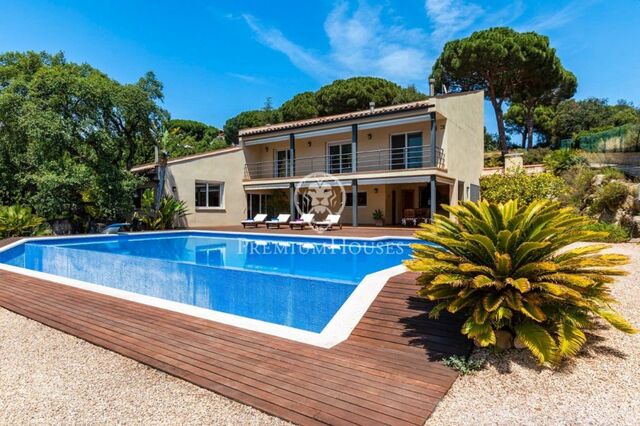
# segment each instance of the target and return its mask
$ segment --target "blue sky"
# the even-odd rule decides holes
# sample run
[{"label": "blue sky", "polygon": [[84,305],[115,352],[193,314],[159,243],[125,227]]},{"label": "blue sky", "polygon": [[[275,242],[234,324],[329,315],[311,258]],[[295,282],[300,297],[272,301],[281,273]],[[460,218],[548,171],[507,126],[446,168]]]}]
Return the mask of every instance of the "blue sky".
[{"label": "blue sky", "polygon": [[[29,50],[64,51],[69,60],[89,63],[122,82],[132,82],[149,70],[153,70],[165,85],[165,106],[175,118],[190,118],[221,126],[226,119],[244,110],[262,107],[269,96],[276,107],[300,91],[313,90],[335,79],[359,75],[372,75],[387,78],[404,85],[411,83],[426,92],[428,74],[445,41],[467,35],[476,30],[493,26],[507,25],[519,30],[534,30],[549,36],[566,67],[579,77],[578,99],[593,96],[608,98],[612,103],[621,98],[640,104],[640,0],[494,1],[470,0],[337,1],[275,1],[196,2],[142,1],[50,1],[24,0],[0,4],[0,51]],[[485,121],[490,130],[495,129],[495,121],[488,107]]]}]

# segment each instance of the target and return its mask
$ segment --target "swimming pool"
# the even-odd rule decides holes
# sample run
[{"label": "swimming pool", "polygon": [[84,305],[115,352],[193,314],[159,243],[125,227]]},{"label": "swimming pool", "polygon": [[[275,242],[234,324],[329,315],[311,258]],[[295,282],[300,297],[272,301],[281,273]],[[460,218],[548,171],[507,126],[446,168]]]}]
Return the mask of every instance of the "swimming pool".
[{"label": "swimming pool", "polygon": [[280,235],[212,232],[175,231],[171,232],[27,239],[6,247],[0,253],[0,267],[53,281],[226,323],[322,346],[331,346],[347,337],[389,277],[403,271],[402,260],[409,258],[412,239],[402,238],[361,239],[287,236]]}]

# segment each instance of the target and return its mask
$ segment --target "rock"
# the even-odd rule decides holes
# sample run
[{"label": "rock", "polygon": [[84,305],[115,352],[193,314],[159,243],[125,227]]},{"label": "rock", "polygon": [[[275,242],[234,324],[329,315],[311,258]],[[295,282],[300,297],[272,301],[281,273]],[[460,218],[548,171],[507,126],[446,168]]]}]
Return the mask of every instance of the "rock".
[{"label": "rock", "polygon": [[599,186],[603,184],[605,177],[605,175],[601,174],[596,174],[592,179],[592,186]]},{"label": "rock", "polygon": [[632,222],[632,229],[631,227],[632,233],[632,237],[640,237],[640,215],[638,216],[633,216],[631,220]]},{"label": "rock", "polygon": [[526,347],[518,337],[517,336],[514,340],[514,347],[518,349],[525,349]]},{"label": "rock", "polygon": [[636,201],[633,195],[628,195],[625,200],[621,205],[621,209],[625,210],[632,213],[635,207],[635,201]]},{"label": "rock", "polygon": [[498,350],[505,350],[509,349],[513,347],[513,337],[511,333],[505,330],[499,330],[495,332],[496,338],[496,345],[495,345]]}]

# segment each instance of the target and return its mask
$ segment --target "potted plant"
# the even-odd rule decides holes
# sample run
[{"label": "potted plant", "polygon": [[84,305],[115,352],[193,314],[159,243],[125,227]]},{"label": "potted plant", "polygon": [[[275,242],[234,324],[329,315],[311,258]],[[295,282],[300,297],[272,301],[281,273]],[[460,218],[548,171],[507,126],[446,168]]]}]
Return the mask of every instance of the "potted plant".
[{"label": "potted plant", "polygon": [[373,213],[373,217],[376,226],[383,226],[384,222],[383,221],[383,213],[380,209],[376,209]]}]

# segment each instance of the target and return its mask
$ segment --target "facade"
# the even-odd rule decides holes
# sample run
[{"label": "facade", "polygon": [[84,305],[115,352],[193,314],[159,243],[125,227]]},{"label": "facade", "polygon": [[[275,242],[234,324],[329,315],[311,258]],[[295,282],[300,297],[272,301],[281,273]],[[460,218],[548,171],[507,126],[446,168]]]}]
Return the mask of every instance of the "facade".
[{"label": "facade", "polygon": [[[342,223],[356,225],[374,224],[373,212],[381,210],[386,225],[396,225],[417,220],[427,220],[441,210],[441,204],[457,204],[458,200],[479,199],[479,180],[483,167],[483,92],[478,92],[434,96],[422,101],[349,113],[241,130],[239,147],[167,161],[165,191],[186,201],[192,214],[186,217],[185,225],[195,227],[237,224],[243,219],[264,213],[274,216],[282,212],[298,217],[305,200],[296,199],[296,186],[302,185],[309,174],[323,174],[317,179],[329,185],[341,185],[345,192]],[[150,170],[154,165],[138,166],[134,171]]]}]

